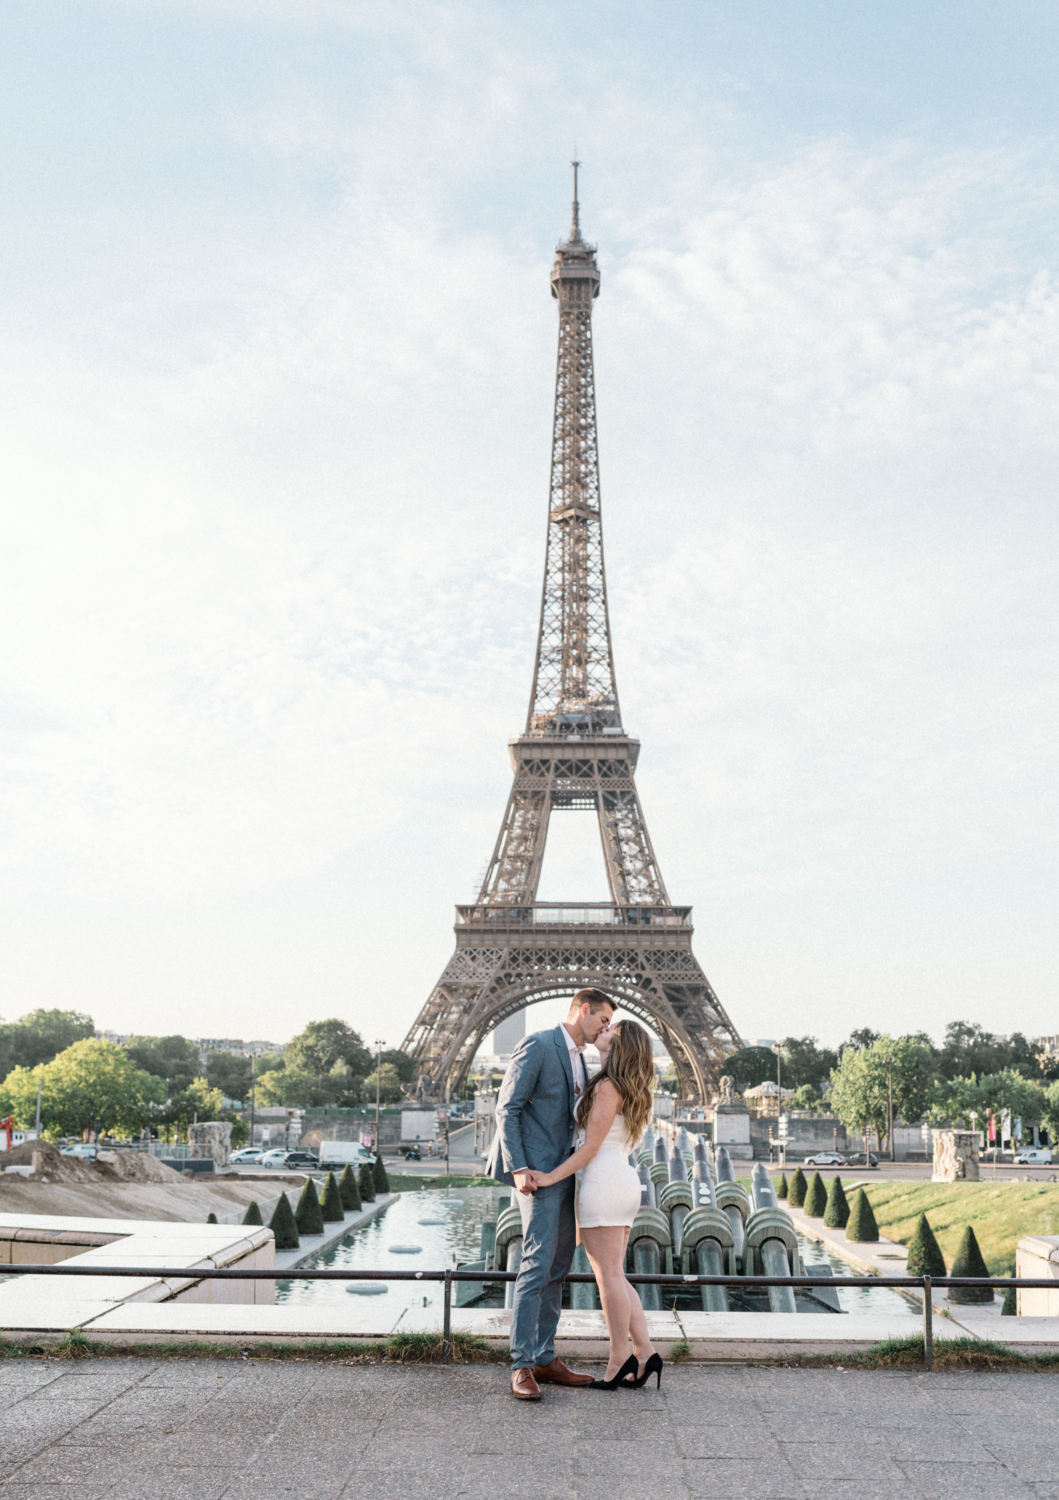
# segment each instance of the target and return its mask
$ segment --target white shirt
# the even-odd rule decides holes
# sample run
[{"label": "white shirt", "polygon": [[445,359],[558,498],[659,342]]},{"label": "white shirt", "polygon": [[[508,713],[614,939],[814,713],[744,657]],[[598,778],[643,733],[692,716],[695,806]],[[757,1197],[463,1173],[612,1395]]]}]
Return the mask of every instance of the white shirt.
[{"label": "white shirt", "polygon": [[563,1025],[564,1036],[569,1050],[574,1082],[575,1106],[577,1101],[585,1090],[586,1078],[582,1054],[582,1049],[578,1048],[567,1028]]}]

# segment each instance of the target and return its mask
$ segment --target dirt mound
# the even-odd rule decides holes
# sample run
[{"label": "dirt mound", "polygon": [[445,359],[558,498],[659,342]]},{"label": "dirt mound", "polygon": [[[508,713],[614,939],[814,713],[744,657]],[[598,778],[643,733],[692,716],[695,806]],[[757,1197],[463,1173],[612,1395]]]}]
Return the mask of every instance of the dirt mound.
[{"label": "dirt mound", "polygon": [[101,1151],[95,1162],[72,1156],[64,1156],[50,1141],[34,1140],[0,1153],[0,1175],[7,1165],[32,1166],[35,1155],[40,1157],[41,1177],[49,1181],[88,1184],[107,1182],[171,1183],[181,1181],[181,1174],[146,1153],[127,1150]]},{"label": "dirt mound", "polygon": [[101,1151],[96,1164],[96,1171],[101,1175],[106,1174],[108,1179],[135,1182],[149,1182],[170,1183],[182,1180],[182,1174],[169,1167],[162,1161],[143,1152],[129,1150]]},{"label": "dirt mound", "polygon": [[32,1166],[34,1156],[39,1155],[43,1176],[54,1182],[68,1182],[89,1183],[98,1180],[95,1168],[91,1164],[74,1157],[64,1157],[52,1143],[42,1140],[33,1140],[0,1152],[0,1175],[8,1165]]}]

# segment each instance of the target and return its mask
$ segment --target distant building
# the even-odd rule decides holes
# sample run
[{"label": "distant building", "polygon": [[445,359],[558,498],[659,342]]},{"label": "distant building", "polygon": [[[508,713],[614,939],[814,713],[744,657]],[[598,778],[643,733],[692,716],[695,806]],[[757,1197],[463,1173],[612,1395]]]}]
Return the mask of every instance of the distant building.
[{"label": "distant building", "polygon": [[1039,1058],[1053,1058],[1059,1055],[1059,1035],[1036,1037],[1031,1044]]},{"label": "distant building", "polygon": [[200,1038],[195,1040],[200,1052],[200,1060],[204,1065],[210,1053],[219,1052],[248,1057],[271,1053],[284,1054],[285,1045],[263,1040],[246,1041],[235,1039],[220,1039]]}]

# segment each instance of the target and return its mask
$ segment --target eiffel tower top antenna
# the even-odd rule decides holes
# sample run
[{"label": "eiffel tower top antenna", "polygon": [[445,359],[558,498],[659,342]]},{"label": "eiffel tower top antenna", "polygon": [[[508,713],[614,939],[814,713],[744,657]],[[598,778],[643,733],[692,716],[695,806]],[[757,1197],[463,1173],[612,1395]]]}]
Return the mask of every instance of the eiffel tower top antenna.
[{"label": "eiffel tower top antenna", "polygon": [[576,145],[575,147],[575,158],[571,163],[573,170],[573,192],[571,241],[581,241],[581,236],[579,218],[578,184],[578,171],[581,164],[577,157]]}]

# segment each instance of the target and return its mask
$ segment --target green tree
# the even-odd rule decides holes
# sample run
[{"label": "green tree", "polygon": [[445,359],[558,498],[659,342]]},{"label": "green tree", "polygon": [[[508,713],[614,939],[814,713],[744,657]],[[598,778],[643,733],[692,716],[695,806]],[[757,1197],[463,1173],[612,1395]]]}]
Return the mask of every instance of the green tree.
[{"label": "green tree", "polygon": [[944,1259],[926,1215],[921,1214],[909,1245],[907,1273],[911,1276],[945,1277],[946,1271]]},{"label": "green tree", "polygon": [[20,1127],[29,1127],[35,1120],[38,1080],[41,1085],[42,1128],[47,1136],[79,1135],[86,1131],[138,1133],[151,1117],[152,1109],[162,1104],[163,1087],[158,1079],[135,1067],[126,1049],[113,1043],[92,1037],[77,1041],[50,1061],[33,1069],[15,1068],[0,1087],[0,1108],[13,1115]]},{"label": "green tree", "polygon": [[856,1193],[849,1219],[846,1226],[846,1239],[855,1243],[877,1243],[879,1239],[879,1232],[873,1211],[864,1189],[860,1188]]},{"label": "green tree", "polygon": [[827,1204],[827,1193],[819,1173],[814,1171],[805,1200],[803,1210],[807,1217],[823,1217]]},{"label": "green tree", "polygon": [[180,1133],[186,1134],[188,1128],[196,1119],[200,1122],[219,1119],[223,1112],[223,1096],[220,1090],[211,1088],[206,1078],[193,1078],[185,1089],[170,1095],[154,1115],[156,1121],[171,1126],[175,1126]]},{"label": "green tree", "polygon": [[339,1181],[339,1189],[343,1204],[346,1210],[352,1212],[359,1212],[362,1207],[357,1178],[348,1162],[344,1168]]},{"label": "green tree", "polygon": [[273,1232],[276,1250],[292,1250],[301,1247],[296,1220],[286,1193],[281,1193],[273,1212],[269,1225]]},{"label": "green tree", "polygon": [[399,1049],[390,1049],[382,1051],[381,1060],[383,1065],[393,1065],[402,1084],[410,1083],[416,1076],[416,1065],[413,1058]]},{"label": "green tree", "polygon": [[285,1055],[286,1067],[304,1072],[316,1080],[318,1087],[322,1088],[325,1077],[340,1060],[345,1062],[353,1075],[362,1079],[372,1067],[372,1059],[359,1034],[338,1018],[311,1022],[288,1044]]},{"label": "green tree", "polygon": [[358,1178],[358,1188],[362,1202],[375,1202],[376,1194],[372,1167],[365,1161],[359,1169]]},{"label": "green tree", "polygon": [[824,1226],[834,1228],[845,1228],[850,1218],[850,1209],[840,1177],[836,1175],[832,1180],[828,1193],[826,1206],[824,1214]]},{"label": "green tree", "polygon": [[212,1052],[206,1058],[206,1076],[211,1086],[220,1090],[225,1097],[243,1103],[249,1098],[251,1081],[251,1060],[247,1057],[225,1052]]},{"label": "green tree", "polygon": [[770,1048],[748,1047],[730,1054],[723,1062],[723,1072],[732,1077],[737,1091],[741,1092],[747,1088],[752,1088],[766,1081],[775,1081],[777,1058]]},{"label": "green tree", "polygon": [[848,1049],[861,1050],[871,1046],[880,1039],[881,1034],[869,1028],[862,1028],[851,1033],[850,1038],[839,1049],[839,1057],[843,1051]]},{"label": "green tree", "polygon": [[818,1107],[821,1103],[821,1096],[816,1085],[812,1083],[804,1083],[797,1088],[792,1099],[788,1102],[790,1107],[803,1111],[810,1111]]},{"label": "green tree", "polygon": [[832,1076],[830,1105],[848,1130],[863,1130],[870,1125],[880,1140],[888,1138],[888,1085],[892,1077],[894,1118],[913,1123],[921,1119],[930,1106],[934,1091],[935,1065],[932,1049],[917,1037],[907,1035],[896,1039],[884,1035],[865,1047],[846,1047]]},{"label": "green tree", "polygon": [[207,1216],[206,1223],[215,1225],[219,1223],[215,1212],[210,1212]]},{"label": "green tree", "polygon": [[280,1070],[271,1070],[257,1078],[256,1099],[257,1104],[281,1106],[291,1108],[303,1108],[330,1102],[330,1092],[318,1086],[313,1076],[293,1067],[285,1067]]},{"label": "green tree", "polygon": [[167,1092],[171,1097],[187,1089],[195,1078],[202,1074],[198,1044],[178,1034],[162,1037],[136,1036],[129,1039],[127,1050],[135,1066],[165,1081]]},{"label": "green tree", "polygon": [[789,1188],[785,1171],[775,1189],[778,1201],[787,1199]]},{"label": "green tree", "polygon": [[337,1182],[332,1171],[328,1172],[320,1202],[321,1213],[324,1222],[340,1222],[344,1220],[345,1212]]},{"label": "green tree", "polygon": [[309,1176],[306,1180],[300,1195],[295,1215],[295,1220],[299,1234],[309,1236],[323,1234],[324,1224],[321,1209],[313,1178]]},{"label": "green tree", "polygon": [[[950,1274],[954,1277],[988,1277],[990,1273],[983,1257],[972,1227],[969,1223],[964,1230]],[[962,1304],[992,1303],[994,1299],[994,1290],[988,1287],[957,1288],[953,1287],[949,1289],[949,1302]]]},{"label": "green tree", "polygon": [[817,1038],[808,1036],[803,1038],[788,1037],[781,1042],[782,1056],[781,1080],[783,1087],[798,1089],[804,1086],[812,1086],[818,1095],[823,1085],[828,1081],[831,1071],[838,1064],[838,1055],[834,1050],[820,1047]]},{"label": "green tree", "polygon": [[[400,1079],[394,1066],[384,1063],[379,1070],[379,1095],[381,1103],[397,1103],[403,1098],[403,1091]],[[364,1080],[361,1086],[361,1100],[366,1103],[374,1103],[376,1099],[376,1074],[373,1070]]]},{"label": "green tree", "polygon": [[256,1201],[251,1201],[246,1210],[242,1220],[242,1225],[255,1226],[259,1226],[263,1225],[263,1220],[259,1205]]},{"label": "green tree", "polygon": [[788,1204],[793,1207],[799,1208],[803,1207],[807,1190],[807,1182],[802,1168],[798,1166],[793,1174],[787,1197]]},{"label": "green tree", "polygon": [[374,1184],[377,1194],[387,1195],[390,1191],[390,1183],[382,1159],[381,1152],[375,1158],[372,1170]]},{"label": "green tree", "polygon": [[53,1009],[37,1009],[10,1023],[0,1023],[0,1080],[16,1067],[32,1069],[51,1060],[77,1041],[93,1037],[95,1028],[92,1018],[77,1011]]},{"label": "green tree", "polygon": [[980,1079],[979,1085],[983,1099],[997,1117],[1006,1112],[1010,1112],[1012,1119],[1021,1118],[1024,1128],[1028,1125],[1040,1122],[1049,1109],[1049,1099],[1047,1087],[1027,1079],[1014,1068],[1005,1068],[998,1073],[986,1075]]}]

